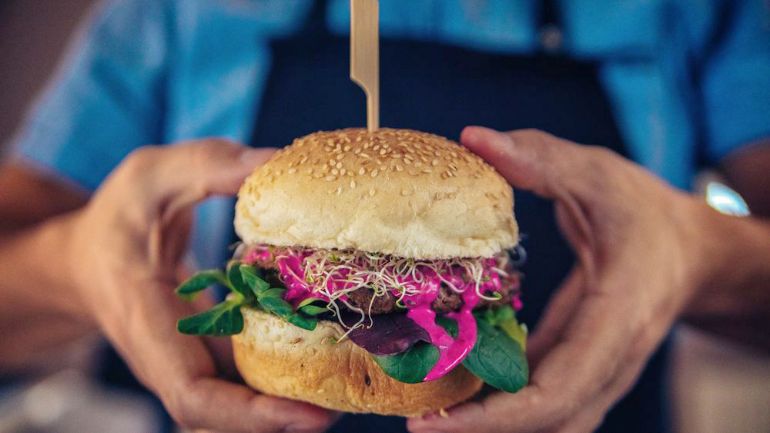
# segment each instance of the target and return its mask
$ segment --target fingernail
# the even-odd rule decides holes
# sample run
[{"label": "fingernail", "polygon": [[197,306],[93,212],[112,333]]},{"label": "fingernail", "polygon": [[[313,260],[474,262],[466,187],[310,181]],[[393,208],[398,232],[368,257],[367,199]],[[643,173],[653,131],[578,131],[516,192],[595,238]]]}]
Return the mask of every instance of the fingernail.
[{"label": "fingernail", "polygon": [[478,131],[479,127],[475,126],[467,126],[462,132],[461,137],[461,141],[466,144],[471,144],[471,145],[475,144],[478,140]]}]

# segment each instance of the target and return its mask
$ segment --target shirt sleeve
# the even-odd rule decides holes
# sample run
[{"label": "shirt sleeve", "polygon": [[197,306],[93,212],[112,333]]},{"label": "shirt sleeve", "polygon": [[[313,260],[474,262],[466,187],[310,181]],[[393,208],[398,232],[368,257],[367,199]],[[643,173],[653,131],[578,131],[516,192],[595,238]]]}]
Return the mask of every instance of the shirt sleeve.
[{"label": "shirt sleeve", "polygon": [[132,150],[145,144],[157,143],[161,137],[164,75],[167,49],[168,30],[164,24],[164,2],[156,0],[109,0],[94,10],[71,45],[63,63],[24,121],[12,144],[12,157],[27,162],[93,191],[116,165]]},{"label": "shirt sleeve", "polygon": [[762,0],[733,0],[725,2],[723,22],[718,26],[711,52],[706,61],[702,75],[707,154],[712,161],[717,162],[734,150],[762,138],[770,137],[770,3]]}]

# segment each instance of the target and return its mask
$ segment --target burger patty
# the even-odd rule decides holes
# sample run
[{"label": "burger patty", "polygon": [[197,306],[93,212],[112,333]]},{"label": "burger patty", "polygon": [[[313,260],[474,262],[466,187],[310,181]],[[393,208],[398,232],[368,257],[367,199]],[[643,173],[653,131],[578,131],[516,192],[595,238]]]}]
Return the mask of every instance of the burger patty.
[{"label": "burger patty", "polygon": [[[373,315],[390,313],[399,309],[396,304],[397,296],[390,293],[376,296],[373,290],[366,288],[361,288],[347,294],[348,302],[355,307],[369,312]],[[446,313],[460,310],[463,304],[461,295],[442,283],[439,294],[432,304],[432,309],[439,313]],[[476,308],[492,305],[499,305],[510,304],[513,296],[518,292],[520,280],[518,273],[514,273],[503,279],[502,289],[500,292],[501,298],[494,301],[481,299]],[[276,270],[272,269],[267,272],[266,280],[273,285],[280,282]]]},{"label": "burger patty", "polygon": [[[390,313],[397,310],[396,302],[397,297],[390,293],[375,297],[373,289],[361,288],[348,294],[348,299],[349,303],[358,308],[368,311],[371,303],[371,315]],[[439,294],[432,304],[432,309],[439,313],[446,313],[460,310],[463,304],[461,295],[442,283]],[[510,304],[513,296],[518,290],[518,284],[505,284],[500,293],[501,297],[500,299],[493,301],[481,299],[476,308],[491,305],[497,305]]]}]

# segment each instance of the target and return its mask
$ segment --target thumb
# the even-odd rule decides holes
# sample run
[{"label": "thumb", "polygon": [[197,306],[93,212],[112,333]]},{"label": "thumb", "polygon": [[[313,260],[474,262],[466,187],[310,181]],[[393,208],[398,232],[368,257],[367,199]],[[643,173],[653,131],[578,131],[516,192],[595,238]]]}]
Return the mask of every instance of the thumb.
[{"label": "thumb", "polygon": [[547,198],[556,198],[557,192],[574,180],[576,165],[582,156],[575,151],[576,145],[541,131],[535,130],[520,130],[505,133],[482,127],[470,126],[463,130],[460,140],[462,144],[488,162],[514,187],[532,191]]},{"label": "thumb", "polygon": [[146,178],[156,190],[155,197],[160,200],[167,201],[172,200],[180,207],[188,206],[211,195],[228,195],[235,194],[246,176],[269,159],[275,149],[251,149],[223,139],[207,139],[166,147],[160,148],[153,168]]},{"label": "thumb", "polygon": [[141,148],[129,155],[105,185],[108,188],[112,187],[119,195],[133,195],[133,199],[155,214],[158,210],[172,213],[190,206],[212,195],[228,195],[235,194],[246,176],[272,156],[274,149],[251,149],[226,140],[218,139],[205,139],[171,146],[149,146]]}]

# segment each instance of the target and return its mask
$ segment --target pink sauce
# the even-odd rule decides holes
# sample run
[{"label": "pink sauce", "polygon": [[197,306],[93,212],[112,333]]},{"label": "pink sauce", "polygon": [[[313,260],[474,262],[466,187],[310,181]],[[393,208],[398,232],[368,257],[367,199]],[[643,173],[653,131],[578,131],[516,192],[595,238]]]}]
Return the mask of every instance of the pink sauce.
[{"label": "pink sauce", "polygon": [[[490,294],[498,292],[502,287],[503,283],[498,273],[493,271],[497,261],[493,258],[482,260],[483,267],[481,282],[477,289],[475,282],[463,279],[463,270],[458,267],[448,269],[446,273],[439,275],[430,267],[418,267],[419,277],[395,275],[396,280],[417,294],[404,296],[403,301],[407,309],[407,316],[427,332],[433,345],[439,349],[439,359],[423,380],[428,381],[439,379],[449,373],[465,359],[475,344],[477,336],[476,323],[471,310],[480,302],[479,293]],[[277,266],[280,277],[288,289],[283,297],[295,306],[308,298],[317,298],[328,302],[329,298],[316,287],[317,282],[308,282],[303,269],[303,260],[311,253],[307,252],[281,252],[275,255],[269,248],[260,246],[249,251],[242,261],[252,264],[267,263],[274,260]],[[460,310],[445,315],[457,323],[457,335],[454,339],[445,329],[436,323],[436,313],[431,306],[439,294],[442,282],[448,282],[460,292],[463,304]],[[352,284],[345,279],[351,270],[343,269],[330,276],[325,287],[328,293],[349,289]],[[522,307],[519,296],[515,295],[512,300],[512,306],[519,311]],[[394,295],[400,295],[399,291],[394,289]]]},{"label": "pink sauce", "polygon": [[462,362],[474,346],[477,332],[475,320],[471,311],[480,300],[473,283],[455,284],[455,278],[445,278],[457,286],[465,289],[462,293],[463,305],[460,311],[447,314],[447,316],[457,322],[458,333],[456,338],[452,338],[446,330],[435,322],[436,314],[431,305],[438,296],[440,285],[440,279],[433,271],[427,270],[422,273],[428,278],[420,294],[407,297],[405,303],[408,309],[407,316],[428,332],[432,344],[439,349],[439,359],[423,380],[427,381],[436,380],[446,375]]}]

